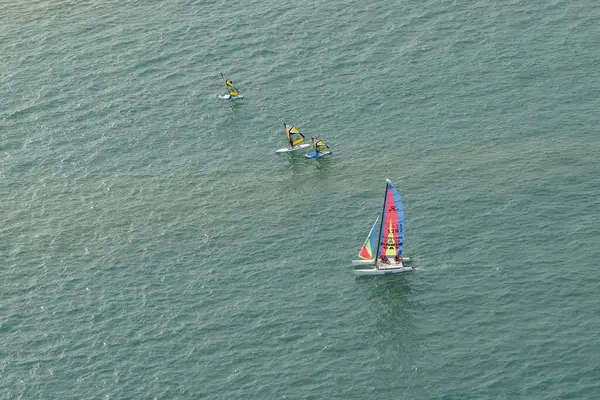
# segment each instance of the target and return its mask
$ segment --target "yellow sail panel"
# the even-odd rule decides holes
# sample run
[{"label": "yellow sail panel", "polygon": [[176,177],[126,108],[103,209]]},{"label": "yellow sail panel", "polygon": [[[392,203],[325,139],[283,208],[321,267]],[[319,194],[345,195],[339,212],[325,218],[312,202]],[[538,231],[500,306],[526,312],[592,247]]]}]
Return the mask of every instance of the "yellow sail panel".
[{"label": "yellow sail panel", "polygon": [[329,151],[329,149],[327,145],[321,140],[316,143],[316,148],[319,153],[323,153]]},{"label": "yellow sail panel", "polygon": [[397,254],[397,244],[395,238],[394,232],[397,230],[394,227],[393,221],[394,220],[390,219],[389,223],[387,239],[383,244],[384,245],[383,254],[389,257],[395,257]]},{"label": "yellow sail panel", "polygon": [[291,133],[300,133],[298,129],[295,126],[287,124],[284,124],[284,129],[287,136],[288,134],[288,138]]},{"label": "yellow sail panel", "polygon": [[291,141],[291,143],[292,147],[293,147],[301,143],[305,140],[304,137],[302,137],[296,140]]}]

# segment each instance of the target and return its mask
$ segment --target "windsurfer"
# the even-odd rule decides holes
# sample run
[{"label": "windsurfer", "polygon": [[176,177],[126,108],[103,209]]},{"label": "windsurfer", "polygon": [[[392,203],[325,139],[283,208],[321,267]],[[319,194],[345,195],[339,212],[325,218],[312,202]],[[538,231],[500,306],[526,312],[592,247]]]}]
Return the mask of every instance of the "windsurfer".
[{"label": "windsurfer", "polygon": [[228,81],[227,89],[228,89],[229,94],[233,97],[239,95],[239,91],[234,87],[231,81]]},{"label": "windsurfer", "polygon": [[239,92],[235,87],[232,80],[227,77],[223,75],[222,75],[225,81],[225,84],[230,96],[234,97],[240,94],[239,93]]}]

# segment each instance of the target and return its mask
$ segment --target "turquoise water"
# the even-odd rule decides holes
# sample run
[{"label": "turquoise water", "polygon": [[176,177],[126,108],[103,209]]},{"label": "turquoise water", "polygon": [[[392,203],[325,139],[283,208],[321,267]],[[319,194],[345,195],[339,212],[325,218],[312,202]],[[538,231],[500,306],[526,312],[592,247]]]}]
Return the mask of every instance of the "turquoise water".
[{"label": "turquoise water", "polygon": [[[281,2],[271,1],[73,1],[16,2],[0,5],[0,196],[2,207],[0,230],[0,399],[180,398],[235,399],[590,399],[600,396],[598,286],[597,260],[600,256],[599,112],[600,7],[593,1],[512,2],[462,1],[416,2]],[[406,220],[405,254],[413,257],[418,271],[402,276],[355,280],[351,264],[380,209],[386,177],[392,180],[403,197]],[[305,135],[322,137],[335,152],[330,159],[308,160],[301,154],[274,154],[286,142],[280,132],[284,121],[296,125]],[[219,72],[229,73],[246,98],[230,104],[215,99],[224,89]]]}]

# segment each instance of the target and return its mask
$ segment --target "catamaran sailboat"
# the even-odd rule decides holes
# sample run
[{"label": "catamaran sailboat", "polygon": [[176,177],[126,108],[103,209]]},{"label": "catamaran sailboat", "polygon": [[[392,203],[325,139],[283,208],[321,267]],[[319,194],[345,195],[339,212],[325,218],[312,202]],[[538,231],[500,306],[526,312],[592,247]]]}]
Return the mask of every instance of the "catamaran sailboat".
[{"label": "catamaran sailboat", "polygon": [[307,158],[311,158],[313,159],[322,157],[327,155],[331,155],[333,153],[332,152],[326,144],[321,139],[317,138],[311,138],[312,140],[313,151],[310,152],[305,155]]},{"label": "catamaran sailboat", "polygon": [[284,127],[285,133],[290,147],[282,148],[275,151],[279,153],[295,151],[309,147],[312,144],[308,143],[305,143],[305,138],[295,126],[284,123]]},{"label": "catamaran sailboat", "polygon": [[226,87],[229,93],[225,93],[218,96],[220,99],[227,100],[231,100],[242,99],[243,97],[238,90],[234,87],[233,83],[234,82],[227,77],[227,76],[222,73],[221,74],[221,75],[224,81]]},{"label": "catamaran sailboat", "polygon": [[402,262],[410,260],[407,258],[402,259],[403,242],[404,238],[404,219],[403,208],[399,193],[396,188],[392,185],[391,181],[386,179],[386,189],[377,245],[378,246],[374,247],[375,241],[377,219],[374,223],[368,236],[359,253],[359,257],[363,260],[354,260],[353,263],[368,264],[374,264],[375,268],[353,270],[355,276],[384,275],[412,271],[415,267],[405,267]]}]

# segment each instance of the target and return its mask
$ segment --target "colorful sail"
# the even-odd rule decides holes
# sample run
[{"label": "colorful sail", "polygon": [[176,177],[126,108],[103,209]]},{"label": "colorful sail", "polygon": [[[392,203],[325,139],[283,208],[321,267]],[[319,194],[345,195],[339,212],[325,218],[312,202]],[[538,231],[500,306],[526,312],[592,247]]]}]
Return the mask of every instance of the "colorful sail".
[{"label": "colorful sail", "polygon": [[314,148],[317,155],[326,153],[331,152],[329,148],[321,139],[317,138],[312,138],[313,148]]},{"label": "colorful sail", "polygon": [[286,135],[291,147],[297,146],[305,140],[305,138],[295,126],[286,124],[284,122],[284,127]]},{"label": "colorful sail", "polygon": [[225,85],[228,91],[231,96],[237,96],[240,94],[238,90],[234,87],[233,81],[228,78],[227,76],[222,73],[221,74],[225,83]]},{"label": "colorful sail", "polygon": [[403,206],[397,189],[388,181],[387,185],[380,231],[379,242],[377,257],[384,256],[390,257],[401,256],[404,236],[404,221]]},{"label": "colorful sail", "polygon": [[375,228],[378,221],[378,217],[372,227],[367,238],[366,239],[359,253],[359,257],[363,259],[373,259],[373,250],[375,247],[375,240],[376,232]]}]

